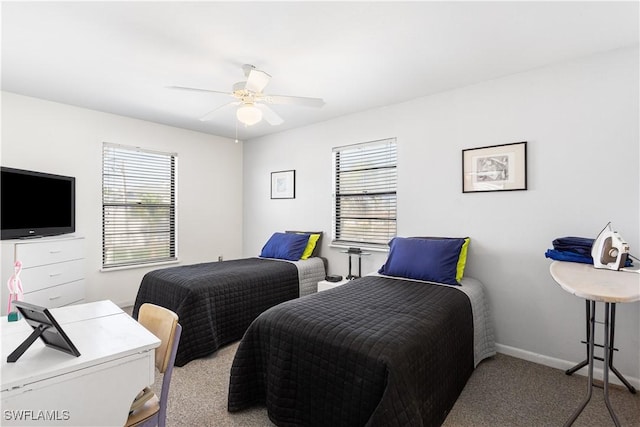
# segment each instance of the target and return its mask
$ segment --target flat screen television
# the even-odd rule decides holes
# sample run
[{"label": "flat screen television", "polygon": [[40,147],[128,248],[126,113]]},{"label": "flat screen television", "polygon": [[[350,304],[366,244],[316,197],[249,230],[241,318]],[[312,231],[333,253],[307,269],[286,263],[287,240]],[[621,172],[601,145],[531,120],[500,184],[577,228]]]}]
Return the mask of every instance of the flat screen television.
[{"label": "flat screen television", "polygon": [[0,167],[0,240],[57,235],[75,232],[75,178],[47,173],[4,167]]}]

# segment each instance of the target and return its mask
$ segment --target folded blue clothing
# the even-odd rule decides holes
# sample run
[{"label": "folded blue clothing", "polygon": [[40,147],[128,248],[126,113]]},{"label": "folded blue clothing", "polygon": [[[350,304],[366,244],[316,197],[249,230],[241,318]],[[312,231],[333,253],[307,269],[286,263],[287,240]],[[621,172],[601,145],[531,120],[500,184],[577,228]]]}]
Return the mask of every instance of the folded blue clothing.
[{"label": "folded blue clothing", "polygon": [[[568,251],[560,251],[552,249],[548,249],[545,254],[545,257],[555,260],[562,261],[582,263],[589,264],[593,264],[593,259],[590,255],[588,256],[583,255]],[[625,267],[633,267],[632,259],[628,256],[625,262]]]},{"label": "folded blue clothing", "polygon": [[552,243],[555,250],[562,251],[567,251],[590,257],[591,251],[592,246],[595,240],[591,238],[577,237],[573,237],[569,236],[555,239]]},{"label": "folded blue clothing", "polygon": [[582,263],[589,264],[593,264],[593,259],[590,255],[588,256],[568,251],[561,251],[553,249],[548,249],[545,254],[545,257],[555,260]]}]

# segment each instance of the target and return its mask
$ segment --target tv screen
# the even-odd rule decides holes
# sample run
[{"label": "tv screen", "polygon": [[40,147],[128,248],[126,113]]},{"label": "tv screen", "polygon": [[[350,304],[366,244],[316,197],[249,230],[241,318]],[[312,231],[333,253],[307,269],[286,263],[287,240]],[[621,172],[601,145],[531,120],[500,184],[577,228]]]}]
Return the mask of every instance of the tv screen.
[{"label": "tv screen", "polygon": [[7,239],[48,236],[75,232],[75,177],[70,177],[40,172],[2,167],[0,171],[0,219],[1,239]]}]

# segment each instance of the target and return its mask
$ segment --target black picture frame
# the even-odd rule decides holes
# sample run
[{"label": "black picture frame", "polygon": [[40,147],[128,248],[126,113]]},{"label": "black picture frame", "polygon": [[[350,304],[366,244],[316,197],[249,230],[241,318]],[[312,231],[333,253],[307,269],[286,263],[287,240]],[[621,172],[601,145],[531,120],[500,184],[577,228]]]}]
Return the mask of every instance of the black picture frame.
[{"label": "black picture frame", "polygon": [[488,146],[462,150],[462,193],[509,191],[527,190],[527,141],[513,143]]},{"label": "black picture frame", "polygon": [[271,172],[271,199],[295,199],[295,170],[286,170],[282,171]]},{"label": "black picture frame", "polygon": [[39,306],[22,301],[14,301],[12,304],[22,315],[28,324],[32,327],[33,331],[30,336],[13,351],[7,358],[7,363],[15,363],[29,347],[39,338],[41,339],[46,346],[77,357],[81,354],[47,308]]}]

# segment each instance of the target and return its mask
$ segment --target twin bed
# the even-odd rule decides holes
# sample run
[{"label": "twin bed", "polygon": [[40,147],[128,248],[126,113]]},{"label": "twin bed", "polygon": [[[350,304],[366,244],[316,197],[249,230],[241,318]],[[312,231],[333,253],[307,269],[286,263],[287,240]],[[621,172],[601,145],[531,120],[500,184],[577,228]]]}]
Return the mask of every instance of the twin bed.
[{"label": "twin bed", "polygon": [[[468,239],[395,239],[391,243],[389,258],[379,272],[327,291],[291,298],[267,308],[246,325],[243,333],[231,370],[227,410],[234,412],[258,404],[266,405],[269,418],[278,426],[437,426],[443,422],[477,364],[495,353],[493,334],[483,287],[479,281],[463,276]],[[198,302],[202,295],[182,299],[192,303],[186,315],[211,318],[212,314],[206,307],[215,297],[205,296],[206,303]],[[254,285],[243,289],[245,299],[263,285]],[[295,281],[275,272],[275,282]],[[234,285],[222,293],[236,293]],[[200,353],[194,350],[185,360]],[[271,263],[283,263],[275,260],[259,260]]]},{"label": "twin bed", "polygon": [[250,258],[182,266],[156,270],[145,275],[139,289],[133,311],[133,317],[137,318],[139,307],[146,302],[162,306],[174,311],[179,317],[183,330],[176,357],[175,366],[183,366],[192,360],[213,354],[218,348],[240,339],[252,321],[265,310],[280,303],[316,292],[318,282],[326,277],[322,258],[315,257],[293,262],[276,259]]},{"label": "twin bed", "polygon": [[[218,348],[241,339],[251,322],[260,314],[269,308],[286,301],[317,292],[317,283],[325,278],[324,260],[317,256],[316,244],[320,240],[316,237],[311,248],[307,247],[310,234],[306,234],[307,240],[300,236],[306,235],[293,233],[275,233],[282,241],[291,242],[298,246],[295,251],[284,254],[280,246],[265,248],[259,257],[165,268],[147,273],[143,278],[137,295],[132,314],[136,319],[141,304],[151,303],[165,307],[175,312],[179,317],[183,330],[176,357],[175,366],[182,366],[195,359],[213,354]],[[303,250],[308,252],[303,260]],[[268,243],[276,240],[272,238]]]},{"label": "twin bed", "polygon": [[481,360],[495,354],[487,307],[481,283],[473,278],[463,278],[461,286],[451,286],[380,276],[366,276],[339,287],[300,299],[287,302],[266,311],[254,321],[239,345],[231,370],[228,409],[233,412],[258,404],[266,404],[269,417],[277,426],[438,426],[444,421],[475,367]]}]

